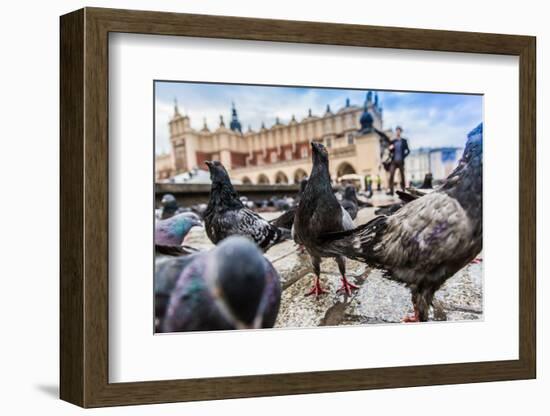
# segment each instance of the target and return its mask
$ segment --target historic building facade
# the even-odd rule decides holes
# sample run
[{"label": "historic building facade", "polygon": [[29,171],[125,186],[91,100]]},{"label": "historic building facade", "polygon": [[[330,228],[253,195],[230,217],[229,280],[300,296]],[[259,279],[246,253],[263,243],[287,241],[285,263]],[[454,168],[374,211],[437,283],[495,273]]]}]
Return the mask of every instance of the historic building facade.
[{"label": "historic building facade", "polygon": [[[233,179],[253,184],[297,183],[311,171],[311,141],[322,141],[329,151],[331,176],[335,179],[347,174],[372,175],[380,174],[385,180],[385,172],[381,165],[380,138],[375,129],[383,130],[382,116],[383,112],[377,95],[369,91],[362,106],[352,105],[348,98],[343,107],[334,112],[328,105],[323,115],[313,115],[310,109],[305,118],[299,121],[293,116],[289,123],[284,124],[277,118],[274,124],[267,128],[264,123],[258,131],[253,131],[250,127],[244,132],[234,104],[228,127],[221,115],[219,124],[215,130],[210,130],[205,122],[202,129],[196,130],[191,127],[189,117],[180,113],[176,102],[173,119],[169,122],[171,149],[171,153],[157,156],[156,169],[157,180],[162,180],[196,168],[204,169],[204,160],[218,160],[222,162]],[[385,133],[391,136],[391,130]]]}]

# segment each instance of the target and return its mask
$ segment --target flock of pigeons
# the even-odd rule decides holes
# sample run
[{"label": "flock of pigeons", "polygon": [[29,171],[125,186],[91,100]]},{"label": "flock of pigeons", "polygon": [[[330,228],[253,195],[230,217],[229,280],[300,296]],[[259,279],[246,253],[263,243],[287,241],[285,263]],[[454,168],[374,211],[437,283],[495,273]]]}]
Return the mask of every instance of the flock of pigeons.
[{"label": "flock of pigeons", "polygon": [[[155,280],[155,323],[157,332],[263,328],[273,327],[280,307],[281,287],[278,273],[263,253],[280,242],[291,238],[309,254],[315,275],[312,287],[305,295],[320,296],[328,291],[322,286],[320,266],[321,258],[335,258],[339,269],[341,282],[340,292],[350,296],[358,287],[346,277],[346,257],[385,270],[384,276],[403,284],[410,289],[414,315],[404,318],[405,322],[427,321],[434,294],[444,282],[475,258],[482,248],[482,123],[469,134],[462,157],[454,171],[431,193],[400,193],[401,202],[378,209],[376,218],[356,228],[353,221],[362,203],[352,186],[347,187],[340,202],[333,192],[329,172],[329,155],[323,144],[311,142],[313,165],[309,179],[301,183],[299,200],[277,219],[268,222],[237,194],[223,165],[217,161],[207,162],[212,184],[209,202],[199,215],[194,211],[181,212],[170,196],[164,196],[162,218],[156,221],[155,236],[156,261]],[[182,244],[191,227],[204,225],[207,236],[217,247],[203,252]]]}]

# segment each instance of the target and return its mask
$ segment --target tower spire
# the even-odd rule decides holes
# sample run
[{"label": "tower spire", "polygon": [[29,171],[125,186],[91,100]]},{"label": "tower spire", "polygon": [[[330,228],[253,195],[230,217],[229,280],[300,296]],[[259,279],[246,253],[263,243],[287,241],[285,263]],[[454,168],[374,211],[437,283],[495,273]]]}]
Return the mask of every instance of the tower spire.
[{"label": "tower spire", "polygon": [[201,130],[206,131],[210,130],[208,129],[207,120],[205,116],[203,119],[203,129]]},{"label": "tower spire", "polygon": [[174,97],[174,115],[180,115],[178,105],[177,97]]},{"label": "tower spire", "polygon": [[242,127],[240,122],[238,119],[236,107],[234,102],[232,102],[232,115],[230,125],[230,129],[236,132],[242,133]]}]

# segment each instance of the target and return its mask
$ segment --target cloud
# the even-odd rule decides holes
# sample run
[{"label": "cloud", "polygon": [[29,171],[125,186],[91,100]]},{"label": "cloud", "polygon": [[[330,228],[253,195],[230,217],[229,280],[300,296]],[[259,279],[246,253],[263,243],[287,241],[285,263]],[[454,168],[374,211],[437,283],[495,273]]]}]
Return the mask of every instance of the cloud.
[{"label": "cloud", "polygon": [[[227,127],[230,119],[231,103],[235,103],[244,130],[250,125],[253,130],[258,130],[264,121],[269,128],[278,116],[283,123],[289,122],[293,114],[299,121],[306,116],[310,107],[315,115],[323,115],[328,103],[334,113],[345,105],[346,98],[350,98],[352,104],[362,105],[366,91],[332,89],[209,84],[159,82],[156,86],[156,121],[155,125],[156,153],[162,153],[170,150],[168,124],[174,112],[174,98],[177,98],[180,112],[189,115],[192,128],[201,129],[205,120],[211,131],[218,127],[221,114]],[[482,117],[482,97],[452,94],[397,92],[379,92],[380,100],[384,108],[384,128],[400,125],[405,129],[405,135],[410,141],[411,147],[463,146],[467,132],[480,122]]]}]

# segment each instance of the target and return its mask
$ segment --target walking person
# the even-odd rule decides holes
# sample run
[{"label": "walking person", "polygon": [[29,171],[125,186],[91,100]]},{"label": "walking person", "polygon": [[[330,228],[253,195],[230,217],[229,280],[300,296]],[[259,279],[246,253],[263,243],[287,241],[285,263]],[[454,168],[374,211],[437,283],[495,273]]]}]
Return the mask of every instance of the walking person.
[{"label": "walking person", "polygon": [[365,186],[367,193],[367,198],[372,198],[373,194],[372,183],[372,178],[370,174],[367,174],[365,177]]},{"label": "walking person", "polygon": [[394,195],[394,181],[395,171],[399,169],[400,177],[400,182],[402,190],[405,190],[405,159],[410,152],[407,140],[401,136],[403,130],[400,126],[396,126],[396,135],[389,147],[390,152],[389,181],[389,190],[386,195]]},{"label": "walking person", "polygon": [[381,191],[381,184],[382,182],[380,174],[377,174],[376,179],[377,191]]}]

